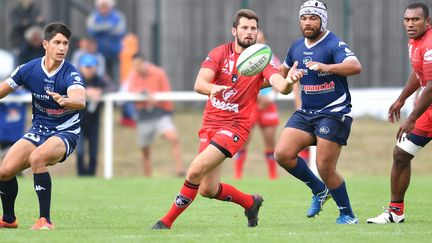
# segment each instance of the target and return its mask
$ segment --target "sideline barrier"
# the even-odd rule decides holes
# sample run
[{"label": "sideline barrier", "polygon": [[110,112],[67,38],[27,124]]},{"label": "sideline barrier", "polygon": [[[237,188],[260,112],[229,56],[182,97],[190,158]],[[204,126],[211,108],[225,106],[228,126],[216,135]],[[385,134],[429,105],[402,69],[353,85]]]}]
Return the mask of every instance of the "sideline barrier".
[{"label": "sideline barrier", "polygon": [[[353,107],[352,116],[357,117],[366,115],[382,119],[386,119],[388,108],[401,92],[401,88],[374,88],[370,89],[352,89],[351,92]],[[122,92],[106,93],[101,100],[104,102],[104,152],[104,178],[109,179],[113,178],[113,152],[114,106],[114,102],[137,101],[145,101],[148,97],[144,94],[134,94]],[[207,96],[198,94],[192,91],[176,91],[174,92],[163,92],[155,93],[154,98],[161,101],[183,101],[181,102],[200,101],[205,102],[208,98]],[[31,103],[31,95],[27,94],[20,96],[8,96],[0,100],[0,103],[5,102],[22,102]],[[410,97],[406,102],[401,114],[407,115],[413,106],[413,97]],[[287,95],[277,95],[276,100],[293,100],[293,94]],[[310,161],[316,161],[316,150],[313,146],[310,151]],[[316,163],[310,163],[312,171],[317,175]]]}]

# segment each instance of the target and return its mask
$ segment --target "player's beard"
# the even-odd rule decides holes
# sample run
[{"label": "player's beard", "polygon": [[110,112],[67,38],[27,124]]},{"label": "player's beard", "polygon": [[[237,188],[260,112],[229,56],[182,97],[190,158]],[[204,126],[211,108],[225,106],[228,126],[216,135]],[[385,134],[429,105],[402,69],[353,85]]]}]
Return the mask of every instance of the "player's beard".
[{"label": "player's beard", "polygon": [[241,41],[238,35],[236,36],[237,42],[237,44],[243,48],[245,49],[250,46],[254,44],[255,44],[256,40],[256,39],[251,41],[251,42]]},{"label": "player's beard", "polygon": [[313,40],[314,40],[320,35],[322,31],[321,30],[321,26],[320,28],[312,32],[312,34],[305,34],[304,30],[303,32],[303,36],[308,39]]}]

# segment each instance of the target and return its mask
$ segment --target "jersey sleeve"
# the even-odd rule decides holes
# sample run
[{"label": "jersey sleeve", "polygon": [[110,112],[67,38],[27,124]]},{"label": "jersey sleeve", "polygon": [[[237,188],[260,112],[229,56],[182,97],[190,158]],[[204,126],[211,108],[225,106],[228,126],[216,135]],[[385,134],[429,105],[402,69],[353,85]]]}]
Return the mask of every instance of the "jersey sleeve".
[{"label": "jersey sleeve", "polygon": [[[432,49],[428,49],[423,55],[423,62],[422,67],[423,73],[423,77],[425,81],[432,81]],[[432,46],[431,44],[430,46]]]},{"label": "jersey sleeve", "polygon": [[334,62],[337,63],[341,63],[348,58],[353,58],[357,59],[356,55],[351,51],[349,47],[345,42],[341,41],[339,41],[337,45],[334,49],[333,58],[334,56]]},{"label": "jersey sleeve", "polygon": [[279,71],[277,67],[273,61],[272,59],[263,71],[263,75],[265,79],[270,80],[270,78],[273,74],[278,73],[279,73]]},{"label": "jersey sleeve", "polygon": [[72,69],[70,73],[68,73],[66,83],[67,81],[67,89],[83,88],[85,87],[83,79],[81,75],[76,69]]},{"label": "jersey sleeve", "polygon": [[5,81],[15,90],[17,89],[24,84],[24,80],[25,80],[23,77],[25,72],[23,71],[25,64],[18,66],[11,74],[9,78]]},{"label": "jersey sleeve", "polygon": [[288,68],[290,68],[294,63],[292,56],[292,51],[293,47],[291,47],[288,51],[284,61],[284,65]]},{"label": "jersey sleeve", "polygon": [[210,51],[204,61],[202,62],[201,67],[202,68],[208,68],[214,71],[215,72],[217,72],[220,65],[221,57],[221,53],[222,53],[220,49],[222,49],[219,47],[217,48],[215,48]]}]

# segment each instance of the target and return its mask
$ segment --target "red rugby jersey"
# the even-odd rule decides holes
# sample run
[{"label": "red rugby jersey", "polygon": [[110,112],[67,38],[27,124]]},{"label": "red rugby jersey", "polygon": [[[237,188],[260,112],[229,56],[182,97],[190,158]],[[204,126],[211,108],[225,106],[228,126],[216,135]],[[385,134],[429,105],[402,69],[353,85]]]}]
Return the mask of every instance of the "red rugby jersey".
[{"label": "red rugby jersey", "polygon": [[408,46],[410,61],[414,72],[422,87],[426,86],[426,81],[432,81],[432,30],[430,26],[425,34],[421,38],[417,39],[410,39]]},{"label": "red rugby jersey", "polygon": [[230,88],[209,99],[206,105],[203,116],[203,129],[210,128],[216,129],[221,128],[229,128],[237,132],[237,134],[246,140],[252,124],[251,115],[255,108],[257,96],[264,79],[270,79],[271,75],[279,72],[273,62],[265,68],[263,72],[253,76],[240,76],[236,68],[236,62],[240,54],[235,52],[234,47],[234,42],[230,42],[219,46],[210,51],[206,58],[202,63],[201,68],[209,68],[215,72],[215,77],[212,83],[219,85],[229,86]]}]

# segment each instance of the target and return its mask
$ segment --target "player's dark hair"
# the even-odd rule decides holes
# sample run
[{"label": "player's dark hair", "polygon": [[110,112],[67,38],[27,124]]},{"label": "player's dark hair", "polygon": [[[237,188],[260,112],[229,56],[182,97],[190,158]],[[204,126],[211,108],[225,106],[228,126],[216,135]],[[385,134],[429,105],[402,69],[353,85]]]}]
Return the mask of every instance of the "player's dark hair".
[{"label": "player's dark hair", "polygon": [[59,33],[63,35],[69,40],[71,36],[71,32],[68,27],[64,24],[59,22],[54,22],[45,26],[44,31],[44,40],[49,41],[56,35]]},{"label": "player's dark hair", "polygon": [[248,19],[252,19],[256,20],[257,24],[257,28],[258,26],[259,19],[257,14],[253,11],[249,9],[241,9],[234,15],[233,24],[232,28],[237,28],[237,27],[239,24],[240,18],[244,17]]},{"label": "player's dark hair", "polygon": [[409,4],[406,8],[406,10],[411,9],[421,8],[423,12],[425,18],[428,18],[429,16],[429,10],[426,4],[420,2],[416,2],[416,3]]}]

